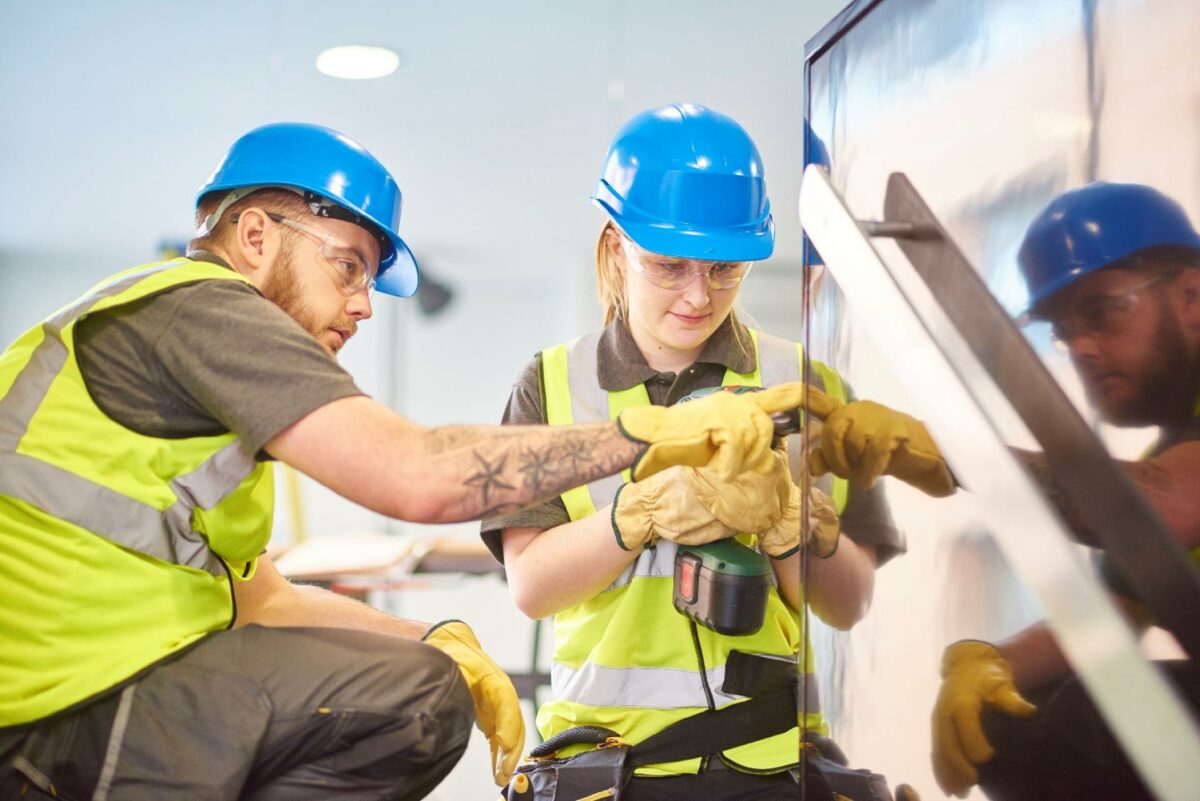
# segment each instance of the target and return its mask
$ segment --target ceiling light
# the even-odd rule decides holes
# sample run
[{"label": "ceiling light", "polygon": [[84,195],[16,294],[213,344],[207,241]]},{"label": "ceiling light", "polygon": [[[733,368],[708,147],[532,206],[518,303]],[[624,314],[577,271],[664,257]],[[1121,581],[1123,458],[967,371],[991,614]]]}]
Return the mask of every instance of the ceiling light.
[{"label": "ceiling light", "polygon": [[347,79],[369,79],[387,76],[398,68],[399,58],[396,52],[386,48],[367,46],[352,45],[335,47],[324,50],[316,58],[316,68],[322,73],[333,77]]}]

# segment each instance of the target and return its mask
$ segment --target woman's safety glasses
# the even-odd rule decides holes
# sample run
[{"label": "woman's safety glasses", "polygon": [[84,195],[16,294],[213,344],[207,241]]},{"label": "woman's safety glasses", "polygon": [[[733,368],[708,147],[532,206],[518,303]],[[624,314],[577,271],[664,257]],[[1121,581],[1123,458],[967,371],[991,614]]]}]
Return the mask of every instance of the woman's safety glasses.
[{"label": "woman's safety glasses", "polygon": [[279,214],[268,212],[268,217],[276,223],[286,226],[315,239],[319,243],[318,260],[330,271],[342,292],[349,297],[365,289],[370,294],[374,293],[376,268],[370,266],[359,252],[329,233]]},{"label": "woman's safety glasses", "polygon": [[727,290],[738,286],[749,272],[753,262],[700,261],[657,254],[642,249],[623,236],[622,245],[629,266],[656,287],[671,290],[678,290],[687,287],[701,274],[705,276],[708,287],[714,290]]}]

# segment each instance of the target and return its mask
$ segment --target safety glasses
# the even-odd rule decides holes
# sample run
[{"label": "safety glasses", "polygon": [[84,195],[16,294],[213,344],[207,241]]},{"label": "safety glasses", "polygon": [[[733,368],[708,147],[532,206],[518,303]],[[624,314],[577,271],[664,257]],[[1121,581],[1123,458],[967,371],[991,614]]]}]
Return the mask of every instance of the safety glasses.
[{"label": "safety glasses", "polygon": [[369,265],[359,252],[333,235],[314,227],[276,213],[267,212],[267,216],[273,221],[297,231],[316,240],[319,246],[318,253],[318,261],[328,270],[343,293],[349,297],[366,289],[369,295],[374,293],[376,268]]},{"label": "safety glasses", "polygon": [[1066,348],[1074,338],[1081,336],[1113,337],[1123,332],[1143,292],[1150,287],[1172,279],[1174,275],[1165,274],[1152,277],[1142,282],[1118,290],[1084,296],[1064,313],[1045,319],[1050,323],[1052,338],[1059,347]]},{"label": "safety glasses", "polygon": [[738,286],[748,274],[753,262],[700,261],[657,254],[641,249],[627,238],[622,237],[622,245],[628,265],[652,284],[662,289],[677,290],[687,287],[699,276],[703,274],[709,288],[715,290],[727,290]]}]

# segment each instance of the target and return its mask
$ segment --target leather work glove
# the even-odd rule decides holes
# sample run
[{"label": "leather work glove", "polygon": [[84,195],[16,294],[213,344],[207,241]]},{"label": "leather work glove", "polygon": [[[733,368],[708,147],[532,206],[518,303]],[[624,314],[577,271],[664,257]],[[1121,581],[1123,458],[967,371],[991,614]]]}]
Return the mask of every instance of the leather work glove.
[{"label": "leather work glove", "polygon": [[1011,665],[992,645],[978,641],[960,641],[949,646],[943,654],[941,672],[943,679],[932,717],[932,759],[935,778],[944,792],[963,798],[978,780],[977,765],[987,762],[994,756],[994,749],[984,734],[980,718],[984,706],[995,707],[1012,716],[1026,717],[1036,713],[1036,707],[1021,696],[1015,688]]},{"label": "leather work glove", "polygon": [[460,620],[448,620],[437,624],[424,636],[422,641],[441,650],[455,660],[464,676],[475,704],[477,724],[490,744],[494,779],[498,786],[506,786],[520,758],[525,740],[524,719],[515,688],[510,679],[484,652],[470,627]]},{"label": "leather work glove", "polygon": [[772,469],[771,444],[774,437],[773,423],[769,416],[777,412],[793,410],[802,406],[806,392],[804,383],[792,382],[758,392],[743,394],[720,392],[689,402],[669,407],[641,406],[626,409],[616,418],[623,435],[636,442],[646,443],[649,447],[637,457],[632,467],[633,481],[639,481],[669,466],[680,465],[712,468],[722,480],[729,480],[742,471],[768,472]]},{"label": "leather work glove", "polygon": [[871,401],[855,401],[845,405],[810,386],[805,407],[812,415],[823,419],[819,448],[813,450],[809,457],[809,467],[813,474],[819,476],[829,472],[852,481],[857,487],[870,488],[881,475],[892,475],[934,497],[943,497],[955,493],[956,483],[937,446],[922,423],[909,415]]},{"label": "leather work glove", "polygon": [[828,558],[836,551],[840,534],[840,523],[833,500],[810,482],[807,526],[801,526],[803,507],[803,489],[794,482],[786,471],[786,461],[784,467],[788,496],[783,515],[769,527],[759,533],[759,547],[773,559],[784,559],[794,555],[802,546],[819,558]]},{"label": "leather work glove", "polygon": [[768,527],[782,515],[787,496],[786,486],[781,486],[776,468],[767,473],[744,472],[725,482],[712,469],[676,466],[662,471],[644,480],[623,485],[614,499],[612,510],[613,528],[620,546],[626,550],[632,550],[661,538],[685,545],[698,545],[733,536],[739,533],[760,531]]}]

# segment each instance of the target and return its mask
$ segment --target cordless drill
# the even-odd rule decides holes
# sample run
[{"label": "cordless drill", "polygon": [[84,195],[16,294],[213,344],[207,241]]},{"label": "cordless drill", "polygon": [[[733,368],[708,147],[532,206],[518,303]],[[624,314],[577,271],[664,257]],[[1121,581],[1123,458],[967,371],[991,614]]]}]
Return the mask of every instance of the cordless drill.
[{"label": "cordless drill", "polygon": [[[723,635],[744,636],[756,633],[763,626],[771,581],[771,569],[767,557],[731,538],[696,546],[679,546],[675,557],[673,601],[676,610],[702,625]],[[777,441],[801,428],[799,410],[778,413],[773,416]],[[679,401],[685,402],[721,391],[727,391],[739,394],[758,391],[761,387],[743,386],[720,386],[696,390]]]}]

